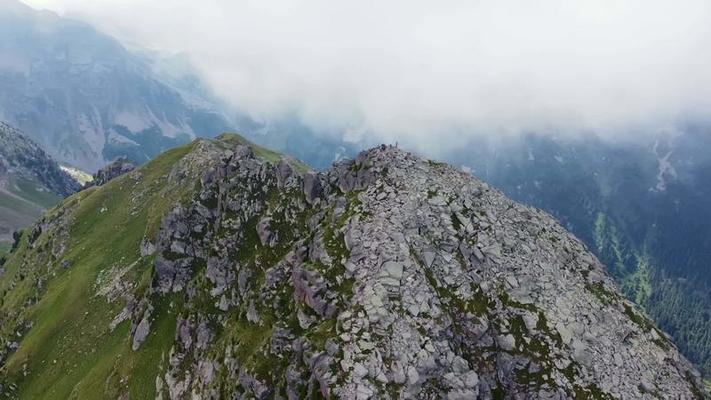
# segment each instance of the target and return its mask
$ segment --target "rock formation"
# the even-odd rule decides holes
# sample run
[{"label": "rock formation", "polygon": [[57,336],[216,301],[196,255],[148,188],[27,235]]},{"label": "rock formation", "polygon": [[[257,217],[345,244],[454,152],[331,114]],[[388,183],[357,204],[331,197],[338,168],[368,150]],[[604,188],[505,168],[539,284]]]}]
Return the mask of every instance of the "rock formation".
[{"label": "rock formation", "polygon": [[[156,182],[176,188],[195,187],[161,214],[159,227],[152,234],[150,217],[131,242],[134,246],[113,262],[76,263],[69,268],[99,269],[93,292],[113,306],[114,314],[104,319],[103,339],[123,334],[126,342],[114,350],[118,361],[148,354],[156,390],[146,397],[165,398],[398,398],[436,399],[506,398],[567,399],[702,398],[698,373],[677,351],[670,339],[623,298],[594,255],[547,214],[515,203],[482,182],[447,165],[423,159],[394,147],[382,146],[362,153],[354,160],[340,162],[324,173],[304,171],[291,159],[267,160],[255,149],[225,137],[215,141],[199,141],[167,170],[156,174],[151,169],[167,163],[161,158],[117,179],[116,184],[93,189],[45,227],[33,243],[52,243],[53,233],[70,222],[81,205],[114,186],[127,195],[127,207],[140,216],[142,205],[152,210],[165,195],[143,185]],[[25,382],[46,368],[21,363],[22,340],[1,333],[3,349],[20,340],[19,350],[6,351],[7,367],[0,374],[4,394],[32,393]],[[138,363],[106,376],[105,394],[129,395],[131,382],[139,378]],[[23,243],[8,261],[31,269],[33,253]],[[31,336],[38,323],[27,328],[28,319],[9,316],[6,321]],[[72,235],[68,246],[91,246],[87,240]],[[117,206],[108,206],[102,218],[110,218]]]},{"label": "rock formation", "polygon": [[124,157],[119,157],[98,171],[93,176],[93,181],[88,184],[90,186],[94,185],[99,186],[103,185],[113,179],[134,170],[137,166],[133,162]]}]

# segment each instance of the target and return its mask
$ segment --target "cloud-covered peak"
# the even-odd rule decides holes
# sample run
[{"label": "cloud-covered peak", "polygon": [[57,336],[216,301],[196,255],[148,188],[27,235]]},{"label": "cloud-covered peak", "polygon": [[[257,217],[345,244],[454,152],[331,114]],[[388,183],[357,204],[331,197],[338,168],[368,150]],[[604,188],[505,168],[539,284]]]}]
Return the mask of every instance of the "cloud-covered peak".
[{"label": "cloud-covered peak", "polygon": [[672,125],[682,118],[707,113],[711,106],[711,27],[711,3],[703,0],[665,1],[554,1],[532,2],[513,0],[473,2],[375,1],[332,2],[327,0],[270,2],[250,1],[168,1],[108,0],[97,2],[74,0],[33,0],[28,3],[91,21],[100,29],[146,47],[188,53],[213,87],[234,105],[261,120],[296,114],[313,129],[345,133],[352,137],[375,135],[381,140],[413,141],[425,147],[457,144],[455,138],[476,133],[514,133],[526,130],[591,131],[618,135],[620,131]]}]

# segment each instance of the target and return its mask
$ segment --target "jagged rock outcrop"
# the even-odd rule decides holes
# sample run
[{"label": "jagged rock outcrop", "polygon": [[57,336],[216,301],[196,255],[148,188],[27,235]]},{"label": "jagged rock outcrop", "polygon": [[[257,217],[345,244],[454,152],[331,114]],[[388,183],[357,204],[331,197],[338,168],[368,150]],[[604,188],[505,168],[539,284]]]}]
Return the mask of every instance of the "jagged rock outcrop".
[{"label": "jagged rock outcrop", "polygon": [[[400,397],[409,398],[490,398],[503,393],[539,398],[569,398],[577,396],[632,398],[685,394],[693,398],[692,368],[673,348],[671,342],[628,302],[622,299],[596,259],[581,244],[544,213],[514,203],[482,183],[446,165],[429,162],[392,147],[383,147],[363,153],[354,161],[342,162],[325,174],[306,173],[302,179],[283,184],[276,205],[268,200],[285,174],[242,149],[216,169],[218,178],[202,188],[199,201],[190,208],[176,209],[164,222],[162,235],[170,234],[171,241],[159,241],[161,254],[171,253],[169,273],[159,273],[156,283],[163,291],[188,290],[195,265],[231,258],[229,254],[254,251],[243,260],[214,267],[218,276],[236,275],[244,277],[242,285],[212,278],[214,301],[227,304],[219,314],[242,309],[249,323],[272,330],[271,345],[263,345],[263,360],[251,360],[259,365],[284,360],[283,372],[300,371],[302,378],[286,382],[286,397],[297,398],[305,390],[342,398]],[[231,376],[242,381],[243,390],[263,398],[275,396],[280,388],[270,385],[281,376],[241,367]],[[180,353],[179,359],[197,359],[223,366],[200,351]],[[171,387],[168,377],[196,367],[177,364],[166,377],[166,387]],[[188,388],[207,384],[195,376],[179,386]],[[308,339],[315,331],[324,335],[320,346]],[[279,301],[293,302],[294,312],[286,311]],[[166,261],[160,257],[157,265],[165,272]],[[294,326],[282,323],[295,314]],[[272,242],[272,231],[285,236]],[[264,286],[259,286],[258,274],[263,274]],[[305,196],[285,197],[291,191]],[[294,293],[280,300],[281,292]]]},{"label": "jagged rock outcrop", "polygon": [[111,180],[122,175],[132,171],[136,168],[136,164],[124,157],[119,157],[98,171],[93,176],[93,180],[87,186],[100,186],[105,184]]},{"label": "jagged rock outcrop", "polygon": [[[520,398],[553,399],[582,398],[701,398],[698,373],[677,351],[670,339],[622,297],[595,257],[546,213],[514,203],[478,180],[447,165],[425,160],[394,147],[382,146],[360,154],[356,160],[341,162],[325,173],[305,172],[286,159],[274,163],[242,143],[222,138],[216,142],[202,141],[166,175],[170,182],[186,182],[199,171],[196,190],[166,210],[155,235],[146,227],[135,240],[134,265],[153,263],[149,287],[138,272],[128,296],[116,297],[116,317],[109,318],[117,335],[123,322],[129,325],[126,357],[163,353],[149,361],[155,365],[155,398],[270,398],[293,399],[315,396],[330,398],[417,398],[421,399]],[[147,179],[143,168],[119,179],[116,185],[128,189]],[[130,369],[106,382],[130,382],[134,372]],[[122,270],[106,268],[115,278]]]}]

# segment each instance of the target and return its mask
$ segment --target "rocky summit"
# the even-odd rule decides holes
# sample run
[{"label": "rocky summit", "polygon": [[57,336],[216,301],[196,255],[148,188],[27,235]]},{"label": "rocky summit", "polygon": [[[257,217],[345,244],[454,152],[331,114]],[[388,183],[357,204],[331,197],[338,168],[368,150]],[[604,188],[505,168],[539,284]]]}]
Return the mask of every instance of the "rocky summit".
[{"label": "rocky summit", "polygon": [[217,399],[221,398],[470,399],[703,399],[699,375],[665,334],[621,295],[595,256],[546,213],[515,203],[475,178],[448,165],[426,160],[392,146],[380,146],[318,174],[299,162],[255,146],[232,134],[211,141],[203,139],[165,153],[146,165],[68,198],[16,241],[0,276],[0,396],[7,398],[100,398]]}]

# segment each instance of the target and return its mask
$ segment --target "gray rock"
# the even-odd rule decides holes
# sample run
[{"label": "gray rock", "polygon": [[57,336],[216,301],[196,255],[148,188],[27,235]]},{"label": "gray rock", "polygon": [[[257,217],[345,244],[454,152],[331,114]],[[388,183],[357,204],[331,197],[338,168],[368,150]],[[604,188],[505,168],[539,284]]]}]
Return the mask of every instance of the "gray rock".
[{"label": "gray rock", "polygon": [[394,279],[398,280],[402,279],[404,267],[402,263],[391,261],[387,261],[383,266],[384,271],[386,272],[388,276]]},{"label": "gray rock", "polygon": [[498,345],[504,350],[506,351],[510,351],[514,349],[516,344],[514,336],[510,334],[506,334],[508,335],[499,335],[496,340]]},{"label": "gray rock", "polygon": [[[387,145],[362,153],[357,160],[337,162],[329,172],[299,174],[283,161],[276,165],[262,160],[247,149],[234,146],[230,157],[220,145],[218,161],[200,164],[204,182],[194,200],[175,208],[164,219],[155,241],[155,277],[147,300],[169,295],[181,300],[168,307],[178,318],[175,341],[165,356],[159,385],[163,396],[206,398],[299,398],[306,392],[332,398],[491,398],[496,387],[506,387],[513,399],[539,398],[562,399],[575,397],[574,387],[593,385],[618,398],[641,398],[640,387],[666,398],[693,398],[694,370],[672,346],[662,349],[654,341],[662,340],[630,321],[620,299],[603,305],[588,288],[590,276],[615,290],[603,268],[582,244],[545,213],[516,204],[474,178],[448,166],[424,160]],[[542,374],[543,385],[521,385],[520,375]],[[134,340],[143,334],[142,320],[135,329]],[[288,194],[275,202],[274,193]],[[219,207],[207,203],[219,198]]]},{"label": "gray rock", "polygon": [[314,204],[321,194],[322,190],[321,184],[316,174],[312,172],[309,172],[305,174],[303,182],[303,189],[306,199],[309,204]]},{"label": "gray rock", "polygon": [[569,344],[571,341],[573,335],[571,331],[562,323],[558,323],[555,327],[556,330],[560,336],[564,344]]},{"label": "gray rock", "polygon": [[150,327],[149,316],[145,315],[141,320],[137,326],[133,335],[133,339],[132,346],[133,351],[137,351],[145,340],[150,332]]},{"label": "gray rock", "polygon": [[290,163],[286,159],[282,158],[279,162],[277,168],[277,177],[280,188],[285,186],[287,180],[295,173]]},{"label": "gray rock", "polygon": [[272,232],[270,232],[270,225],[272,222],[272,218],[265,218],[260,220],[256,227],[257,233],[261,243],[264,246],[273,246],[272,240],[274,236]]},{"label": "gray rock", "polygon": [[140,249],[140,253],[142,257],[150,256],[151,255],[155,253],[156,249],[155,245],[148,240],[145,236],[141,242]]},{"label": "gray rock", "polygon": [[119,157],[110,163],[93,175],[92,185],[101,186],[118,177],[134,170],[136,166],[133,162],[124,157]]}]

